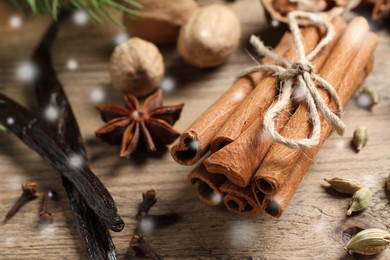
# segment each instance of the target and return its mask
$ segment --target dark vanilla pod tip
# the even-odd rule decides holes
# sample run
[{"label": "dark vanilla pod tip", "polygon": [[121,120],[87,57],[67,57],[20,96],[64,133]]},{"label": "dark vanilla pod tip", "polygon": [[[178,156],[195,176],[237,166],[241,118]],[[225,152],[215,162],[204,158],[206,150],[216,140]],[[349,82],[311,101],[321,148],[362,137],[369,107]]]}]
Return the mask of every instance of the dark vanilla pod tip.
[{"label": "dark vanilla pod tip", "polygon": [[125,225],[124,221],[121,218],[119,214],[116,214],[115,218],[114,221],[115,219],[115,224],[113,224],[110,228],[111,230],[115,232],[119,232],[122,231]]}]

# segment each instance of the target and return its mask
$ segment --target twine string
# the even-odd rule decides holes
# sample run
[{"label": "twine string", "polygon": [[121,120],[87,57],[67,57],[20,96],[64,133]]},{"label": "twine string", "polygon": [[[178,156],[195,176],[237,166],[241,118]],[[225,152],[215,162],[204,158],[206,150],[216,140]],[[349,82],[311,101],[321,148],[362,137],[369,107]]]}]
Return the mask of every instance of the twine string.
[{"label": "twine string", "polygon": [[[345,125],[340,118],[343,110],[340,99],[334,87],[316,73],[312,62],[319,53],[331,42],[334,37],[334,29],[330,22],[323,18],[315,14],[301,11],[295,11],[288,14],[289,27],[293,37],[294,50],[297,54],[297,60],[292,62],[268,48],[258,37],[251,35],[250,42],[258,54],[269,58],[276,62],[274,64],[258,64],[243,71],[239,76],[244,76],[250,73],[258,71],[271,71],[280,81],[280,88],[277,102],[266,112],[263,123],[264,131],[274,140],[291,148],[310,148],[319,144],[321,133],[321,123],[319,113],[331,124],[339,135],[342,135],[345,129]],[[312,130],[308,137],[297,139],[290,139],[283,136],[275,129],[276,118],[289,104],[292,97],[294,82],[297,82],[304,91],[309,113],[309,119],[313,126]],[[317,26],[324,26],[326,29],[326,34],[312,51],[306,55],[303,43],[303,38],[299,28],[297,18],[305,19],[309,20]],[[332,111],[322,97],[317,87],[323,88],[329,95],[336,105],[336,112]]]}]

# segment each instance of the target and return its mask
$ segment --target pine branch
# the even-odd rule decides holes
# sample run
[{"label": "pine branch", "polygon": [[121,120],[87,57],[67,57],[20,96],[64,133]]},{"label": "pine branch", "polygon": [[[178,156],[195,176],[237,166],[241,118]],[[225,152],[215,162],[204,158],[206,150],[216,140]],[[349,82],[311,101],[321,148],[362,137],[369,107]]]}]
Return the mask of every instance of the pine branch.
[{"label": "pine branch", "polygon": [[68,8],[73,8],[85,10],[90,16],[92,20],[99,23],[103,23],[104,19],[108,19],[120,27],[124,27],[122,23],[112,16],[108,9],[113,8],[130,15],[139,16],[137,9],[142,9],[143,6],[135,0],[6,0],[20,12],[27,13],[31,12],[34,14],[50,14],[56,21],[61,9]]}]

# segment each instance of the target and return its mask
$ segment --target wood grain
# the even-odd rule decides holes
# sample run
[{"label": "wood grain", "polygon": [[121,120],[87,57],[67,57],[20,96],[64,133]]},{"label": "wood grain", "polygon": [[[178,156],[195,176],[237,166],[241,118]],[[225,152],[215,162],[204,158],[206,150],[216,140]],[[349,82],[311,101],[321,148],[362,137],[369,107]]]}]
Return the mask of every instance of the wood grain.
[{"label": "wood grain", "polygon": [[[174,226],[157,230],[145,237],[166,259],[355,259],[344,252],[342,234],[345,229],[352,226],[384,228],[390,227],[389,210],[390,195],[385,188],[385,180],[390,170],[390,92],[387,78],[390,67],[390,36],[387,28],[377,29],[379,39],[374,70],[367,81],[377,89],[381,97],[379,105],[370,111],[358,107],[354,99],[348,103],[344,117],[347,128],[343,137],[333,135],[326,141],[281,219],[274,219],[263,214],[250,218],[236,216],[228,212],[222,207],[210,207],[200,203],[193,187],[188,184],[186,178],[192,167],[181,166],[174,162],[168,152],[146,157],[141,157],[127,161],[118,157],[119,149],[97,141],[93,133],[102,123],[89,94],[96,88],[100,87],[107,93],[107,103],[121,103],[121,96],[109,86],[108,61],[114,45],[114,37],[120,31],[113,26],[88,25],[84,27],[78,27],[69,22],[62,28],[54,49],[54,64],[75,111],[86,145],[92,168],[113,195],[126,226],[122,232],[112,234],[120,259],[133,259],[133,253],[128,251],[128,244],[135,226],[136,205],[141,201],[141,193],[153,187],[157,192],[158,201],[151,213],[178,212],[184,219]],[[62,188],[58,174],[12,135],[0,134],[0,216],[4,216],[20,193],[20,186],[24,181],[35,180],[41,188],[40,198],[23,207],[19,213],[6,224],[0,224],[0,259],[85,259]],[[282,33],[268,28],[258,0],[240,0],[228,5],[239,15],[243,28],[243,35],[240,47],[227,64],[212,70],[198,70],[184,63],[177,54],[174,46],[161,46],[168,74],[176,80],[177,88],[172,92],[165,95],[165,104],[186,103],[181,118],[175,127],[180,131],[184,130],[212,103],[230,86],[239,70],[253,64],[244,51],[250,34],[254,33],[266,38],[266,43],[274,44]],[[15,68],[20,62],[29,58],[33,48],[50,21],[47,17],[25,18],[22,28],[15,29],[8,27],[8,20],[14,13],[2,3],[0,9],[0,79],[1,91],[33,109],[31,90],[20,85],[15,78]],[[349,199],[328,190],[322,178],[335,176],[350,177],[358,179],[373,191],[373,205],[366,211],[350,218],[344,217]],[[43,189],[50,186],[60,192],[60,200],[53,205],[54,225],[41,230],[38,224],[38,210]],[[360,125],[365,125],[369,128],[370,139],[366,147],[357,155],[349,146],[353,130]],[[67,70],[66,61],[71,58],[78,60],[78,69],[73,71]],[[371,259],[390,259],[390,250],[383,253]],[[201,0],[201,4],[225,1],[211,1]]]}]

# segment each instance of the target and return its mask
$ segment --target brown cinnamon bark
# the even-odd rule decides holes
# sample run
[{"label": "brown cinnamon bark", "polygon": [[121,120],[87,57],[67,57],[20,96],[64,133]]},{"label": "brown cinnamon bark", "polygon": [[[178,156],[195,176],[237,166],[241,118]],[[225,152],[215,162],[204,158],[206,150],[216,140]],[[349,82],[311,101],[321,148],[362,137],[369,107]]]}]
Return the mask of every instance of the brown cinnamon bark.
[{"label": "brown cinnamon bark", "polygon": [[[253,90],[265,73],[261,72],[256,72],[237,80],[230,89],[229,89],[215,102],[181,135],[177,144],[172,147],[171,154],[174,160],[183,165],[193,165],[198,161],[208,152],[209,148],[210,142],[215,135],[230,116],[249,93]],[[292,47],[292,39],[290,33],[285,33],[280,42],[275,49],[276,52],[281,55],[285,53],[288,49]],[[270,62],[267,58],[264,60]]]},{"label": "brown cinnamon bark", "polygon": [[208,173],[203,164],[204,163],[200,163],[199,165],[192,170],[188,176],[188,182],[193,185],[197,185],[197,194],[200,200],[205,204],[213,206],[218,204],[221,202],[219,198],[223,196],[219,189],[222,184],[227,180],[223,175],[216,174],[212,174]]},{"label": "brown cinnamon bark", "polygon": [[[299,10],[303,11],[316,12],[320,12],[319,14],[325,18],[330,19],[339,15],[344,11],[344,7],[349,1],[333,1],[325,0],[327,1],[317,0],[314,2],[311,0],[306,1],[310,5],[301,4],[297,1],[281,0],[259,0],[265,10],[266,18],[269,20],[282,22],[287,24],[288,22],[287,14],[292,11]],[[299,23],[302,25],[307,25],[308,21],[302,19]],[[352,7],[356,6],[356,4],[351,6]]]},{"label": "brown cinnamon bark", "polygon": [[236,214],[246,216],[253,216],[257,214],[261,209],[256,201],[250,188],[251,187],[243,188],[239,187],[231,182],[227,181],[220,187],[220,191],[226,193],[224,200],[224,204],[228,210]]},{"label": "brown cinnamon bark", "polygon": [[[249,185],[253,175],[270,148],[273,142],[262,130],[263,124],[264,113],[260,113],[255,119],[251,126],[238,136],[236,140],[214,153],[204,161],[207,170],[211,173],[219,173],[224,175],[233,183],[241,187],[245,187]],[[335,36],[331,42],[318,56],[314,61],[314,66],[319,70],[323,65],[335,46],[339,38],[346,26],[345,22],[340,17],[332,21],[335,29]],[[288,121],[294,109],[293,104],[291,106],[278,116],[276,130],[281,131]],[[276,89],[276,85],[272,87]]]},{"label": "brown cinnamon bark", "polygon": [[[326,120],[321,116],[321,137],[319,145],[310,149],[305,149],[299,158],[295,161],[294,166],[286,177],[286,182],[275,195],[267,195],[264,200],[264,207],[266,212],[271,215],[277,217],[281,216],[299,185],[303,177],[307,171],[312,161],[331,132],[332,128]],[[365,79],[372,70],[374,58],[373,54],[378,40],[376,35],[370,32],[360,44],[365,48],[360,48],[359,52],[354,58],[343,77],[338,93],[344,106],[348,101],[361,83],[363,83]],[[335,108],[334,103],[331,107]]]},{"label": "brown cinnamon bark", "polygon": [[[349,69],[350,64],[353,62],[363,45],[361,44],[367,36],[369,29],[367,21],[362,17],[357,17],[349,24],[320,72],[320,76],[331,84],[336,90],[340,89],[342,80]],[[258,189],[266,194],[272,194],[277,192],[281,186],[283,186],[288,176],[296,165],[295,161],[299,158],[303,151],[302,149],[294,149],[278,143],[274,143],[267,154],[252,180],[252,189]],[[306,138],[311,133],[312,125],[308,118],[308,108],[304,101],[299,107],[292,116],[286,126],[281,132],[282,136],[292,139]],[[319,89],[322,98],[327,101],[329,100],[328,95],[323,89]],[[334,103],[329,101],[329,105]]]},{"label": "brown cinnamon bark", "polygon": [[[275,99],[279,91],[275,87],[278,79],[270,74],[266,74],[269,75],[262,79],[256,87],[235,110],[230,117],[217,133],[211,142],[211,150],[213,153],[217,151],[233,141],[245,130],[253,123],[257,116],[262,114],[267,111],[271,104]],[[306,50],[313,50],[320,40],[320,35],[317,27],[308,27],[302,30],[302,34],[304,41],[303,43]],[[284,57],[289,60],[294,61],[297,57],[295,51],[292,47],[286,53]]]}]

